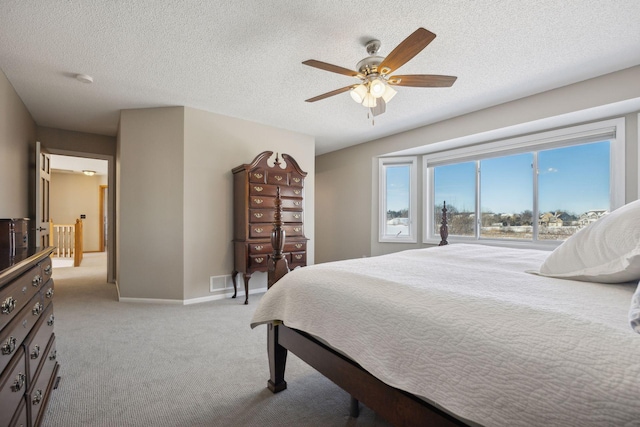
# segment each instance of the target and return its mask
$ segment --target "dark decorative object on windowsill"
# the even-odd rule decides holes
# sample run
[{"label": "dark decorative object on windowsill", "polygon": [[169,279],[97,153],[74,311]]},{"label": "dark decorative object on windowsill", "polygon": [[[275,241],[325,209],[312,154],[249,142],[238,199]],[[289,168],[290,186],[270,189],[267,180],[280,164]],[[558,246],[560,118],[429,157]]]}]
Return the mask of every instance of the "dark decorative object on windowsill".
[{"label": "dark decorative object on windowsill", "polygon": [[446,205],[446,201],[444,201],[442,212],[442,220],[440,228],[440,231],[441,241],[438,246],[443,246],[448,244],[447,240],[448,236],[448,229],[446,211],[447,213]]}]

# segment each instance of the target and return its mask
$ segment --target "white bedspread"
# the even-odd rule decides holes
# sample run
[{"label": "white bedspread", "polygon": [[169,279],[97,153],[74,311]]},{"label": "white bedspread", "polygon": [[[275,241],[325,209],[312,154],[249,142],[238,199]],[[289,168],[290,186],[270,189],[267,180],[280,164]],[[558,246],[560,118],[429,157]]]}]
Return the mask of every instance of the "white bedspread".
[{"label": "white bedspread", "polygon": [[539,267],[549,252],[459,244],[374,257],[315,265],[292,271],[269,290],[256,309],[251,327],[278,319],[288,326],[315,335],[350,357],[384,382],[432,401],[462,418],[487,426],[640,426],[640,336],[630,328],[627,316],[635,284],[607,285],[541,277],[524,272]]}]

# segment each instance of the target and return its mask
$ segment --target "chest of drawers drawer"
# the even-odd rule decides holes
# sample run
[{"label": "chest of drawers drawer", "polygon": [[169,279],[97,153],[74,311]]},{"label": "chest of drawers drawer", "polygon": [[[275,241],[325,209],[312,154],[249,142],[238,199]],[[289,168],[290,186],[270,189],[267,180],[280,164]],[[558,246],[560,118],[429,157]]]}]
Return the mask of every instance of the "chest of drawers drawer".
[{"label": "chest of drawers drawer", "polygon": [[28,388],[34,381],[35,375],[39,367],[45,358],[45,351],[53,332],[54,328],[53,305],[49,304],[45,311],[27,337],[24,342],[24,346],[27,363],[27,380]]},{"label": "chest of drawers drawer", "polygon": [[17,351],[30,331],[42,314],[43,310],[43,306],[40,296],[36,294],[18,314],[0,333],[0,372],[4,369]]},{"label": "chest of drawers drawer", "polygon": [[55,339],[55,335],[52,334],[44,354],[44,359],[36,373],[34,383],[28,388],[27,403],[29,413],[29,417],[32,425],[39,425],[44,414],[44,409],[50,396],[50,391],[52,389],[58,367],[57,360],[57,353]]},{"label": "chest of drawers drawer", "polygon": [[17,410],[26,390],[26,367],[24,350],[19,348],[14,355],[4,372],[0,377],[0,425],[3,426],[9,425],[10,422]]},{"label": "chest of drawers drawer", "polygon": [[17,279],[7,286],[0,290],[0,329],[2,329],[11,321],[39,290],[43,280],[41,272],[41,267],[37,265],[22,275]]}]

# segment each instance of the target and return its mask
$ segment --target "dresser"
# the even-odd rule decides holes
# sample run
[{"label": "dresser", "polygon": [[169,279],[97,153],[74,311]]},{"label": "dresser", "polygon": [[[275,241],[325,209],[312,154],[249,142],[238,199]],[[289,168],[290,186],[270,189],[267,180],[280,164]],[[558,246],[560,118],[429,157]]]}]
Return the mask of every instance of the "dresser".
[{"label": "dresser", "polygon": [[53,330],[54,325],[53,302],[54,287],[50,255],[54,248],[10,248],[5,247],[0,249],[0,426],[35,426],[40,425],[52,390],[55,385],[59,366],[57,360],[55,337]]},{"label": "dresser", "polygon": [[242,273],[244,278],[245,302],[248,305],[249,281],[253,272],[267,272],[267,262],[273,251],[270,239],[274,220],[276,193],[279,189],[282,202],[282,219],[286,236],[284,248],[284,254],[291,269],[306,265],[307,247],[307,239],[304,233],[304,180],[307,174],[303,172],[295,160],[287,154],[282,154],[281,158],[276,154],[275,159],[270,160],[273,155],[273,151],[266,151],[259,154],[251,163],[241,165],[233,169],[234,197],[234,270],[232,274],[235,299],[237,292],[237,274]]}]

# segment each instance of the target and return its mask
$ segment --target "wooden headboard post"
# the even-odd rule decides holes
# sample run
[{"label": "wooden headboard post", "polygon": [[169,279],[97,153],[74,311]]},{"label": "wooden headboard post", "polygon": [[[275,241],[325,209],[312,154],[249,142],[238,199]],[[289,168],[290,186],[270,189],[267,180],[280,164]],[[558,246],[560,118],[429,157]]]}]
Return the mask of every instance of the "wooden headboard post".
[{"label": "wooden headboard post", "polygon": [[268,261],[268,289],[281,278],[289,272],[288,261],[283,255],[286,234],[283,228],[282,215],[282,202],[280,194],[280,189],[279,185],[276,189],[275,207],[274,218],[274,227],[271,234],[271,242],[273,250],[273,254]]},{"label": "wooden headboard post", "polygon": [[442,220],[440,228],[440,231],[441,241],[438,246],[441,246],[448,245],[448,240],[447,242],[448,235],[447,214],[446,202],[445,200],[443,205],[442,212]]}]

